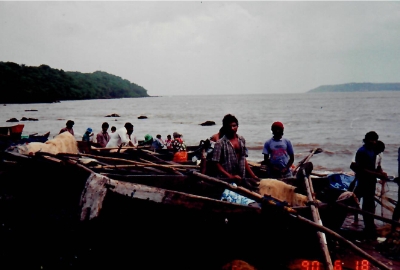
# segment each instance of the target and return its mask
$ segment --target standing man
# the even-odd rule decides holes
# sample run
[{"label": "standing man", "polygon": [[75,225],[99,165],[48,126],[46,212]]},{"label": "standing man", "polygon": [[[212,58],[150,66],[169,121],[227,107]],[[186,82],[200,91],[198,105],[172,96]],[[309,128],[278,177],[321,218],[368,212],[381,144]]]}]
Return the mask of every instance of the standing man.
[{"label": "standing man", "polygon": [[294,152],[293,147],[290,140],[283,138],[284,130],[284,125],[280,122],[274,122],[271,127],[271,130],[273,134],[273,137],[265,142],[262,154],[264,155],[264,160],[262,163],[266,169],[269,177],[274,178],[281,178],[292,177],[291,167],[294,161]]},{"label": "standing man", "polygon": [[108,133],[109,124],[106,122],[105,121],[102,125],[102,131],[99,132],[96,136],[96,140],[100,147],[105,148],[110,139],[110,135]]},{"label": "standing man", "polygon": [[[377,178],[383,179],[387,180],[387,175],[385,172],[376,170],[376,158],[377,154],[375,148],[377,142],[379,138],[378,134],[374,131],[371,131],[366,134],[364,140],[363,139],[364,145],[357,150],[355,158],[355,164],[352,164],[351,169],[355,171],[355,181],[357,181],[357,185],[355,188],[354,192],[358,199],[363,198],[362,209],[361,210],[375,214],[375,204],[374,200],[376,187]],[[374,218],[368,215],[363,215],[364,223],[364,231],[367,239],[376,240],[377,235]]]},{"label": "standing man", "polygon": [[128,146],[137,147],[138,143],[136,137],[132,135],[134,127],[133,126],[130,122],[126,122],[128,123],[125,123],[124,127],[117,129],[116,132],[112,133],[110,137],[110,139],[106,146],[108,148],[124,146]]},{"label": "standing man", "polygon": [[251,169],[247,162],[247,149],[245,145],[245,139],[241,136],[237,134],[238,126],[238,119],[233,115],[227,113],[222,120],[225,133],[226,134],[215,143],[212,160],[216,166],[220,176],[228,178],[233,182],[240,185],[244,184],[242,182],[245,177],[247,172],[250,177],[259,180],[258,178]]},{"label": "standing man", "polygon": [[69,119],[66,123],[66,127],[62,128],[59,133],[60,134],[67,131],[71,133],[73,135],[74,135],[73,124],[74,126],[74,121],[70,120]]}]

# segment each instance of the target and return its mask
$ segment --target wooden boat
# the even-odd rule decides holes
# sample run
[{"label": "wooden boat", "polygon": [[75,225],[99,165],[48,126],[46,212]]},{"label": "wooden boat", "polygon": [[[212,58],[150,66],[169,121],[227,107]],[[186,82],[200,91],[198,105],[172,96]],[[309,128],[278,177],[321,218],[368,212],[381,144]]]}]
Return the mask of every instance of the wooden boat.
[{"label": "wooden boat", "polygon": [[12,139],[20,139],[24,126],[24,124],[16,124],[16,125],[1,127],[0,128],[0,136],[3,137],[8,137]]},{"label": "wooden boat", "polygon": [[[299,269],[302,261],[323,261],[316,230],[323,230],[331,241],[337,243],[338,239],[369,260],[382,268],[386,268],[342,239],[335,231],[348,211],[333,204],[320,205],[320,211],[324,226],[312,222],[310,207],[291,207],[281,201],[266,197],[240,187],[234,190],[259,201],[262,207],[251,207],[226,202],[219,200],[220,191],[230,187],[226,182],[199,174],[199,168],[164,161],[145,150],[136,149],[136,157],[132,151],[129,160],[105,155],[81,154],[77,155],[65,154],[54,155],[42,153],[27,157],[11,152],[3,152],[1,167],[2,174],[0,208],[4,214],[0,218],[5,241],[3,246],[12,246],[16,243],[22,245],[23,249],[1,249],[5,262],[27,268],[38,267],[62,268],[71,265],[77,268],[100,267],[120,268],[129,266],[141,268],[173,267],[177,269],[221,269],[222,265],[233,259],[242,259],[261,269]],[[28,260],[15,260],[22,253]],[[148,260],[149,254],[154,255],[156,259]],[[19,233],[9,235],[9,229]]]}]

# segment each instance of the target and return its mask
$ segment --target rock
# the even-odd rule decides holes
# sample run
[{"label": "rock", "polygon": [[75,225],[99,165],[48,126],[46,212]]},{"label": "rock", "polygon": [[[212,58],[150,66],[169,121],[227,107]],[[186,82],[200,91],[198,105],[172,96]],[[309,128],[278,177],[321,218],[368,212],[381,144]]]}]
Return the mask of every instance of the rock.
[{"label": "rock", "polygon": [[207,121],[202,123],[199,125],[206,126],[211,126],[217,124],[213,121]]},{"label": "rock", "polygon": [[7,122],[19,122],[19,120],[15,118],[12,118],[6,121]]},{"label": "rock", "polygon": [[119,115],[114,113],[115,114],[111,114],[104,117],[121,117]]},{"label": "rock", "polygon": [[31,109],[29,109],[27,110],[24,111],[37,111],[39,110]]},{"label": "rock", "polygon": [[144,116],[142,115],[137,118],[139,119],[147,119],[147,116]]},{"label": "rock", "polygon": [[34,118],[30,118],[22,117],[20,121],[38,121],[38,119]]}]

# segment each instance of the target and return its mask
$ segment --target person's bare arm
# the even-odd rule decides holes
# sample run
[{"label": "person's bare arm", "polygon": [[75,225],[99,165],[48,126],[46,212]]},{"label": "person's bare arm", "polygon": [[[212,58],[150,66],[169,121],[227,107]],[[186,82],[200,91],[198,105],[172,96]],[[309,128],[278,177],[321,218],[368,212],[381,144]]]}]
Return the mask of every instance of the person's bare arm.
[{"label": "person's bare arm", "polygon": [[234,179],[237,184],[240,184],[241,180],[241,177],[238,175],[234,175],[227,172],[220,163],[217,162],[216,164],[216,168],[225,176],[230,179]]},{"label": "person's bare arm", "polygon": [[294,155],[292,154],[289,155],[289,160],[286,166],[282,171],[284,173],[286,173],[288,170],[289,172],[289,170],[292,165],[294,161]]},{"label": "person's bare arm", "polygon": [[380,179],[385,180],[388,178],[387,175],[387,173],[383,171],[376,171],[370,170],[363,168],[359,168],[361,167],[356,164],[358,163],[352,162],[350,166],[350,170],[351,169],[356,173],[365,173]]},{"label": "person's bare arm", "polygon": [[245,166],[246,172],[248,172],[250,176],[251,177],[255,179],[259,180],[259,179],[254,173],[248,163],[246,159],[245,161]]}]

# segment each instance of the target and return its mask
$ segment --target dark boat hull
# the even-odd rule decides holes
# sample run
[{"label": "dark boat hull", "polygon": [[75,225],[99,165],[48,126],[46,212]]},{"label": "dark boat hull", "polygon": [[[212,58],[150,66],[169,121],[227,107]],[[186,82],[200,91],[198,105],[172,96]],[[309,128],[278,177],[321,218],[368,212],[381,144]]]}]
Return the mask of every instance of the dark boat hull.
[{"label": "dark boat hull", "polygon": [[[164,267],[179,269],[221,269],[222,265],[234,259],[243,259],[259,269],[284,269],[295,258],[317,259],[319,255],[315,232],[302,224],[294,221],[282,210],[274,207],[262,209],[238,205],[170,190],[160,189],[164,194],[161,200],[140,198],[130,193],[124,194],[112,187],[118,180],[108,186],[98,215],[89,220],[81,220],[83,208],[81,199],[87,185],[88,172],[77,167],[30,158],[20,158],[17,163],[7,163],[13,159],[8,157],[2,171],[0,186],[1,195],[0,206],[2,214],[0,218],[2,243],[1,254],[3,263],[13,269],[49,268],[53,269],[72,268],[88,268],[103,267],[116,269],[129,267],[141,269],[150,269]],[[125,185],[136,186],[137,194],[140,188],[157,189],[157,188],[119,181]]]}]

